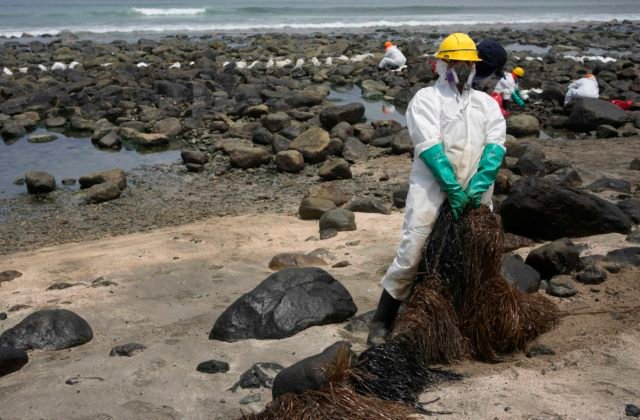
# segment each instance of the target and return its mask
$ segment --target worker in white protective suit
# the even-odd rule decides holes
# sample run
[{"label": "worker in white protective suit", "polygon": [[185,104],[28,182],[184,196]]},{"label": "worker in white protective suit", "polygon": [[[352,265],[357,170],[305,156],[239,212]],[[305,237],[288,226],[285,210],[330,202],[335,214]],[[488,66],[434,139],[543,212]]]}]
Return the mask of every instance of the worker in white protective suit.
[{"label": "worker in white protective suit", "polygon": [[371,324],[368,340],[369,345],[380,344],[390,331],[401,303],[410,294],[424,246],[435,222],[442,204],[446,199],[450,203],[455,219],[459,218],[467,206],[476,207],[483,204],[491,207],[493,184],[505,154],[506,124],[496,101],[485,93],[471,88],[474,75],[475,63],[479,60],[475,44],[466,34],[454,33],[443,40],[436,55],[437,60],[436,69],[439,77],[435,85],[419,90],[409,104],[407,111],[407,124],[414,146],[414,156],[401,239],[395,258],[381,281],[384,289]]},{"label": "worker in white protective suit", "polygon": [[388,41],[384,44],[385,52],[383,57],[379,64],[379,68],[392,70],[397,69],[405,65],[406,61],[406,58],[396,45],[394,45]]},{"label": "worker in white protective suit", "polygon": [[499,79],[493,91],[502,95],[503,101],[512,101],[522,107],[526,106],[525,105],[524,99],[520,91],[519,86],[518,79],[524,77],[525,71],[520,67],[516,67],[510,72],[504,72],[503,77]]},{"label": "worker in white protective suit", "polygon": [[584,77],[574,81],[569,86],[565,97],[564,106],[566,106],[581,98],[599,98],[599,89],[597,81],[593,74],[586,74]]}]

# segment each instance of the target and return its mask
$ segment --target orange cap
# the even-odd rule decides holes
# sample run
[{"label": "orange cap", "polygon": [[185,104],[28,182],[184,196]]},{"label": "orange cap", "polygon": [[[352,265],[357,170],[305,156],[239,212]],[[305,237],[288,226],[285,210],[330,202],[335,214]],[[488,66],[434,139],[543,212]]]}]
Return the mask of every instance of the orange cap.
[{"label": "orange cap", "polygon": [[388,41],[386,43],[385,41],[384,48],[386,49],[392,46],[393,46],[392,42]]}]

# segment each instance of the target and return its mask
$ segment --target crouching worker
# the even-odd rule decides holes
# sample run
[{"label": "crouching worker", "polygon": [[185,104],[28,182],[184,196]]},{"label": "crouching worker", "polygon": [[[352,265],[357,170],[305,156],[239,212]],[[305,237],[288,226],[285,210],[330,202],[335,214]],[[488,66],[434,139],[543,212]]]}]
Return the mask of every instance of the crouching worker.
[{"label": "crouching worker", "polygon": [[395,259],[388,269],[381,282],[384,289],[370,328],[368,343],[374,345],[383,342],[391,329],[400,305],[410,294],[424,246],[435,222],[442,204],[446,199],[450,203],[455,219],[460,218],[466,206],[477,207],[483,204],[490,206],[494,182],[505,153],[506,124],[497,103],[485,93],[471,88],[476,64],[479,60],[475,44],[465,33],[453,33],[443,40],[436,55],[438,80],[435,85],[418,91],[407,108],[407,124],[414,146],[414,156],[401,239]]},{"label": "crouching worker", "polygon": [[564,106],[567,106],[581,98],[599,98],[599,89],[597,80],[593,74],[586,74],[584,77],[574,81],[569,86],[565,97]]},{"label": "crouching worker", "polygon": [[384,44],[385,50],[384,56],[379,64],[379,68],[383,69],[394,70],[404,66],[406,62],[406,58],[396,45],[394,45],[388,41]]},{"label": "crouching worker", "polygon": [[507,101],[512,101],[521,107],[525,107],[525,103],[520,92],[518,79],[524,77],[525,71],[520,67],[515,67],[511,73],[504,72],[503,76],[497,83],[493,91],[501,94],[505,103],[510,103]]}]

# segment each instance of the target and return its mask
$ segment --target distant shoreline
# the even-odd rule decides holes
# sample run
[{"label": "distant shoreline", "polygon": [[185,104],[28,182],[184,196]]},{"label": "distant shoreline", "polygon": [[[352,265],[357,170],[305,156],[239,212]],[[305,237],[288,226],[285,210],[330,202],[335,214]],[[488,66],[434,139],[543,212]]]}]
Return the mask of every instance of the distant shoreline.
[{"label": "distant shoreline", "polygon": [[466,31],[495,30],[505,28],[516,30],[560,30],[583,29],[587,26],[625,23],[640,24],[640,20],[614,19],[612,20],[596,20],[562,21],[553,22],[487,23],[426,25],[412,25],[349,27],[321,28],[293,28],[289,27],[277,28],[260,28],[252,30],[242,29],[196,30],[176,30],[109,32],[70,31],[65,30],[52,34],[30,35],[26,32],[21,36],[9,36],[0,35],[0,43],[11,41],[26,42],[37,40],[46,42],[58,39],[61,34],[72,33],[82,40],[89,40],[97,42],[111,42],[115,40],[135,41],[142,38],[151,39],[158,39],[178,37],[200,38],[205,37],[232,36],[246,36],[260,34],[287,34],[310,35],[316,33],[331,35],[350,34],[369,34],[394,32],[411,33],[448,33],[455,30]]}]

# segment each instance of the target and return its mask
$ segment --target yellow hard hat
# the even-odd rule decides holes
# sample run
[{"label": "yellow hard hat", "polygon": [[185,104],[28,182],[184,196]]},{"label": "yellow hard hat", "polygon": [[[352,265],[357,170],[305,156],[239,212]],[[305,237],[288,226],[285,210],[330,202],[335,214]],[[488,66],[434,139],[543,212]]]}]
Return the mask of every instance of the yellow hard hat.
[{"label": "yellow hard hat", "polygon": [[466,34],[462,33],[453,33],[448,36],[442,41],[436,54],[436,58],[445,60],[466,61],[483,61],[479,58],[475,42]]},{"label": "yellow hard hat", "polygon": [[517,76],[520,77],[524,77],[525,72],[523,68],[519,67],[517,67],[513,69],[512,73]]}]

